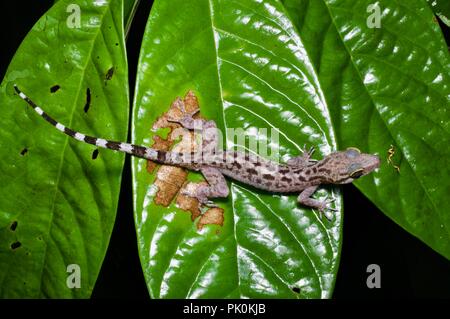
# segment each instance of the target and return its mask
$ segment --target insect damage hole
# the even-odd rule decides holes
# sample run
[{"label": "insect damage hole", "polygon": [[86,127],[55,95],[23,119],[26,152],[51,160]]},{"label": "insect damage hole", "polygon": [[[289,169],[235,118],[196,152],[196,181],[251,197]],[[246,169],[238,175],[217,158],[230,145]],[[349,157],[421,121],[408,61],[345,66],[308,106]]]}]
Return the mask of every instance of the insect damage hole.
[{"label": "insect damage hole", "polygon": [[105,76],[105,80],[107,81],[111,80],[114,74],[114,67],[111,67],[107,72]]},{"label": "insect damage hole", "polygon": [[301,292],[299,291],[301,291],[299,287],[293,287],[291,288],[293,292],[297,293],[297,294]]},{"label": "insect damage hole", "polygon": [[21,156],[23,156],[29,151],[27,150],[29,149],[26,148],[22,149],[22,151],[20,153]]},{"label": "insect damage hole", "polygon": [[17,241],[11,244],[11,249],[15,250],[16,249],[20,247],[21,247],[22,243],[21,245],[21,242]]},{"label": "insect damage hole", "polygon": [[10,224],[10,229],[11,231],[15,231],[18,225],[18,222],[17,221],[13,221],[11,225]]},{"label": "insect damage hole", "polygon": [[86,102],[84,108],[84,112],[87,113],[90,107],[91,99],[91,93],[90,88],[87,88],[86,93]]},{"label": "insect damage hole", "polygon": [[60,88],[60,87],[59,85],[55,85],[50,88],[50,92],[53,93],[57,92]]},{"label": "insect damage hole", "polygon": [[99,150],[97,149],[95,149],[92,154],[92,160],[94,160],[98,157],[99,153]]}]

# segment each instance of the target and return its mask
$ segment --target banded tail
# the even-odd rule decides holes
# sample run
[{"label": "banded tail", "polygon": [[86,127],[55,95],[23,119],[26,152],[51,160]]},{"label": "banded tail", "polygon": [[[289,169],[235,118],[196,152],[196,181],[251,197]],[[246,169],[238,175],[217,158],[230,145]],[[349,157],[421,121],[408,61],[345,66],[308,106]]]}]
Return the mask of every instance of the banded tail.
[{"label": "banded tail", "polygon": [[14,88],[18,95],[25,101],[42,117],[48,122],[60,131],[73,138],[79,141],[98,146],[104,148],[127,153],[137,157],[144,158],[150,160],[164,163],[170,152],[160,151],[147,147],[132,144],[113,141],[97,138],[80,133],[69,128],[58,122],[46,113],[14,84]]}]

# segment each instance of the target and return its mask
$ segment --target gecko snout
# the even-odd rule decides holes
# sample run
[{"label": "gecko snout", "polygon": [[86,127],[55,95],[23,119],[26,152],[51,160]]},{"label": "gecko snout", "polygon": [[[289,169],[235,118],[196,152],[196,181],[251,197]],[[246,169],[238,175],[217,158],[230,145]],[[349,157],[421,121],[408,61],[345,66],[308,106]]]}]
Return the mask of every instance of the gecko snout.
[{"label": "gecko snout", "polygon": [[363,162],[363,166],[365,173],[364,175],[369,173],[379,168],[381,162],[379,156],[375,154],[362,154],[364,155]]},{"label": "gecko snout", "polygon": [[380,167],[380,162],[381,164],[380,158],[379,156],[375,154],[376,155],[372,155],[373,165],[373,169],[376,169]]}]

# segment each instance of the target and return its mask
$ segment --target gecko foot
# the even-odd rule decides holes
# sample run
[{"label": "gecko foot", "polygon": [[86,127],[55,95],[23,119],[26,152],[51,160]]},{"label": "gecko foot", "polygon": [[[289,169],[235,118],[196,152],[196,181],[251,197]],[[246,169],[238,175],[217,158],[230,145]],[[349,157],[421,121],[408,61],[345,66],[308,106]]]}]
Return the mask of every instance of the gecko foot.
[{"label": "gecko foot", "polygon": [[169,115],[167,119],[170,122],[174,122],[183,125],[183,123],[189,123],[193,121],[193,116],[199,112],[201,110],[198,108],[193,111],[189,112],[186,111],[186,110],[183,103],[182,102],[179,106],[179,108],[182,113],[182,117],[180,118],[175,118]]},{"label": "gecko foot", "polygon": [[193,116],[199,112],[199,109],[198,109],[192,112],[187,112],[183,111],[182,116],[181,118],[176,118],[170,115],[168,115],[167,121],[172,122],[180,123],[184,121],[193,119]]},{"label": "gecko foot", "polygon": [[[305,143],[303,147],[301,150],[303,154],[303,157],[307,160],[309,160],[314,153],[315,151],[315,147],[313,146],[310,147],[308,151]],[[318,160],[311,159],[311,161],[316,161]]]},{"label": "gecko foot", "polygon": [[199,119],[199,120],[194,119],[193,117],[199,110],[197,109],[196,111],[189,113],[183,113],[183,114],[181,118],[175,118],[171,116],[168,116],[167,121],[170,122],[178,123],[179,124],[183,127],[190,130],[197,128],[202,128],[203,120]]},{"label": "gecko foot", "polygon": [[216,204],[208,198],[209,191],[209,187],[205,185],[198,185],[198,186],[194,188],[194,187],[187,188],[183,190],[180,192],[182,195],[197,199],[197,202],[198,200],[200,206],[213,207],[218,207],[218,205]]},{"label": "gecko foot", "polygon": [[312,155],[315,151],[315,147],[313,146],[311,146],[309,150],[307,150],[306,145],[305,143],[302,150],[302,153],[306,153],[305,155],[307,154],[309,157],[312,156]]},{"label": "gecko foot", "polygon": [[[322,218],[322,214],[327,210],[332,211],[339,211],[336,209],[328,206],[332,203],[337,199],[333,198],[329,199],[329,197],[322,201],[309,197],[317,190],[318,186],[312,186],[303,190],[299,195],[297,199],[297,201],[301,204],[311,208],[316,209],[319,211],[320,218]],[[325,213],[325,217],[328,219],[331,219],[326,215]]]},{"label": "gecko foot", "polygon": [[209,200],[206,202],[201,204],[201,205],[211,208],[217,208],[220,206],[216,204],[213,201]]},{"label": "gecko foot", "polygon": [[285,163],[292,166],[306,167],[314,164],[318,162],[316,159],[312,159],[311,157],[315,150],[315,149],[316,148],[312,147],[307,151],[306,149],[306,145],[305,144],[302,150],[301,148],[302,154],[302,155],[291,158]]},{"label": "gecko foot", "polygon": [[330,199],[327,199],[324,201],[323,202],[319,202],[317,209],[319,213],[319,217],[321,220],[324,215],[326,219],[330,221],[332,221],[332,217],[327,214],[328,211],[335,212],[339,211],[338,210],[337,208],[330,207],[328,206],[337,200],[334,198]]}]

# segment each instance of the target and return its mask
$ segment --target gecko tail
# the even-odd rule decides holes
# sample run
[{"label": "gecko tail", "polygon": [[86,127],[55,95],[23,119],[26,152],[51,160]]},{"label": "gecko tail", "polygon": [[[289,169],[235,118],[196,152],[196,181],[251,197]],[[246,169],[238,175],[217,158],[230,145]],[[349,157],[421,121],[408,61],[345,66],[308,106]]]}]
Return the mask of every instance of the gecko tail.
[{"label": "gecko tail", "polygon": [[107,140],[86,135],[69,128],[58,122],[49,115],[26,95],[14,84],[14,88],[18,95],[32,107],[36,112],[38,114],[48,122],[60,131],[77,140],[83,142],[100,147],[113,150],[127,153],[137,157],[144,158],[149,160],[158,161],[166,157],[165,151],[159,151],[143,146]]}]

